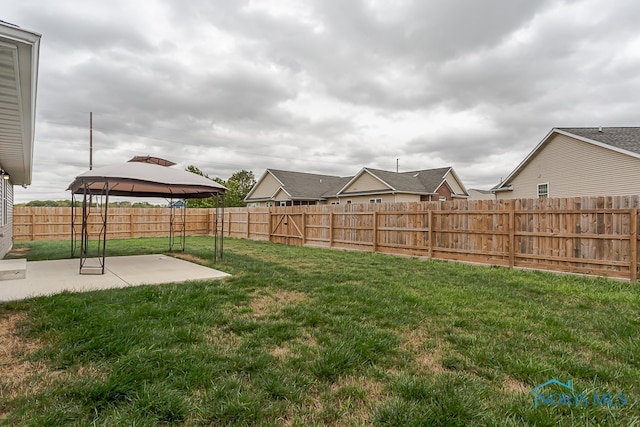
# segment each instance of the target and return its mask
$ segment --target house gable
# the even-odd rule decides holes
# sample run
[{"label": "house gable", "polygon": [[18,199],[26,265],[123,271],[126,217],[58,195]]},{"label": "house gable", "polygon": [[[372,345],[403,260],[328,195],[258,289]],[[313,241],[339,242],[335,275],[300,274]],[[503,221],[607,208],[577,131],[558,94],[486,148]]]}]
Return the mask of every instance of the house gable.
[{"label": "house gable", "polygon": [[394,188],[387,184],[364,167],[349,183],[347,183],[338,193],[342,198],[350,194],[377,193],[394,191]]},{"label": "house gable", "polygon": [[271,172],[268,169],[260,178],[256,184],[247,196],[246,195],[245,201],[258,200],[264,200],[269,199],[279,190],[282,185],[282,183],[275,178]]},{"label": "house gable", "polygon": [[272,195],[271,199],[275,201],[286,201],[291,200],[291,196],[285,191],[281,188],[280,188]]},{"label": "house gable", "polygon": [[449,188],[452,193],[452,196],[465,197],[469,197],[469,193],[464,185],[460,180],[452,167],[444,177],[444,181],[448,184]]}]

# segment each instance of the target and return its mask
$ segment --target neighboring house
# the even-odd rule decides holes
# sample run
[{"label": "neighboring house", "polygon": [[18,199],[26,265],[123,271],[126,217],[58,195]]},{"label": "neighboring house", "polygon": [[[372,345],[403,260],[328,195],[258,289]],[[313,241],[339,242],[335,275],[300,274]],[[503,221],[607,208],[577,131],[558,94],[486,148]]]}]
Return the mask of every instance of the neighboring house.
[{"label": "neighboring house", "polygon": [[582,196],[607,196],[640,194],[640,127],[608,127],[606,128],[554,128],[547,135],[505,180],[492,189],[498,199],[519,198],[560,198]]},{"label": "neighboring house", "polygon": [[451,167],[398,173],[376,169],[364,168],[354,176],[344,177],[267,169],[245,199],[249,206],[278,206],[354,203],[413,202],[421,201],[448,200],[455,198],[467,198],[469,194],[455,172]]},{"label": "neighboring house", "polygon": [[33,156],[35,117],[40,35],[0,20],[0,177],[0,248],[0,259],[12,248],[13,232],[13,185],[27,186],[31,184]]},{"label": "neighboring house", "polygon": [[271,169],[267,169],[244,199],[248,206],[310,205],[323,204],[330,200],[337,200],[337,192],[352,178],[348,177],[344,178],[335,176],[305,173]]},{"label": "neighboring house", "polygon": [[490,190],[470,189],[468,191],[470,200],[495,200],[496,198],[495,194]]}]

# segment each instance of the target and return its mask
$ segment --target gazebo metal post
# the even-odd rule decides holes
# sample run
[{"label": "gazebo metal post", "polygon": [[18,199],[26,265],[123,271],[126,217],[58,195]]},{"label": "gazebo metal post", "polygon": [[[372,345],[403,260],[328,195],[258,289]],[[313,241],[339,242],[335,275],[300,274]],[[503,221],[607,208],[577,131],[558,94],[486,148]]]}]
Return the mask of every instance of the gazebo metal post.
[{"label": "gazebo metal post", "polygon": [[214,262],[218,261],[217,260],[218,238],[218,222],[219,218],[218,217],[219,213],[218,204],[218,193],[216,193],[215,196],[215,211],[214,232],[214,249],[213,253],[214,257]]},{"label": "gazebo metal post", "polygon": [[224,222],[225,202],[225,193],[222,193],[222,227],[220,243],[220,260],[224,259],[223,258],[224,235]]},{"label": "gazebo metal post", "polygon": [[76,249],[76,243],[75,220],[75,193],[72,192],[71,203],[71,255],[72,259],[75,255]]},{"label": "gazebo metal post", "polygon": [[[223,252],[224,230],[224,193],[215,193],[215,212],[214,235],[214,262],[216,262],[218,258],[218,252],[220,260],[224,259],[223,258]],[[222,199],[222,205],[220,210],[220,199]],[[220,239],[218,239],[218,235],[220,232]],[[222,216],[220,216],[220,212],[222,212]]]},{"label": "gazebo metal post", "polygon": [[187,205],[186,200],[183,200],[183,206],[184,206],[181,213],[182,213],[182,226],[181,245],[181,249],[183,253],[185,251],[186,241],[186,223],[187,209]]},{"label": "gazebo metal post", "polygon": [[89,209],[87,206],[87,189],[86,184],[83,188],[82,220],[81,237],[80,260],[80,271],[84,263],[84,258],[86,258],[87,249],[88,241],[88,223]]},{"label": "gazebo metal post", "polygon": [[169,249],[171,252],[175,243],[176,235],[176,229],[179,233],[179,242],[181,251],[184,252],[186,244],[186,211],[187,207],[186,200],[180,199],[184,202],[184,207],[177,211],[173,199],[170,199],[170,226]]},{"label": "gazebo metal post", "polygon": [[79,273],[83,275],[83,269],[87,268],[100,269],[100,274],[104,274],[105,265],[107,233],[108,213],[108,202],[109,198],[108,183],[105,182],[99,196],[105,196],[104,202],[101,206],[98,201],[98,208],[101,216],[102,224],[98,234],[97,253],[94,258],[98,258],[99,266],[86,266],[86,261],[90,258],[89,249],[89,218],[91,214],[93,199],[93,193],[88,182],[83,182],[82,230],[82,234],[80,256],[80,264]]}]

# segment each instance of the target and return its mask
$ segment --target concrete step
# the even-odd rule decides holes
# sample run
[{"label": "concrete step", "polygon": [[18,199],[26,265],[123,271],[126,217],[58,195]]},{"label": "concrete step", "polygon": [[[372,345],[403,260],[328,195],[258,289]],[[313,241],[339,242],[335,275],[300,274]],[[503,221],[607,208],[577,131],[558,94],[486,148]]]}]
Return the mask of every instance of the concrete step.
[{"label": "concrete step", "polygon": [[22,279],[26,278],[27,259],[8,259],[6,260],[0,260],[0,281],[3,280]]}]

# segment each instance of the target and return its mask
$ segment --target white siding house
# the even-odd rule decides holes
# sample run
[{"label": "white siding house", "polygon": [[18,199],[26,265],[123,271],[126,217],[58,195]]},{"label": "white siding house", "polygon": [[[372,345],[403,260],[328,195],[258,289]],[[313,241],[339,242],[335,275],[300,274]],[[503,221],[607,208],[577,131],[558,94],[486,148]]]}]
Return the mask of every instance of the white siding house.
[{"label": "white siding house", "polygon": [[583,196],[607,196],[640,194],[640,128],[554,128],[507,178],[493,189],[498,199],[513,198],[542,198],[546,197],[561,198]]}]

